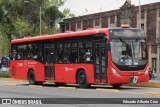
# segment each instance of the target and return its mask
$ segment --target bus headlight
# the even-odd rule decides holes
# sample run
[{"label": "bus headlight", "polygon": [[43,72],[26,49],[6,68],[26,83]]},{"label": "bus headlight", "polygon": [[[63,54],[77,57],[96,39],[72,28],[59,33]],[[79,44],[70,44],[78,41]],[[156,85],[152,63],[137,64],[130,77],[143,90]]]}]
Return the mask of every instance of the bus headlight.
[{"label": "bus headlight", "polygon": [[149,67],[148,67],[145,72],[144,74],[146,74],[144,75],[148,74],[149,70]]},{"label": "bus headlight", "polygon": [[111,71],[112,71],[114,75],[119,76],[121,75],[115,70],[115,69],[111,67]]}]

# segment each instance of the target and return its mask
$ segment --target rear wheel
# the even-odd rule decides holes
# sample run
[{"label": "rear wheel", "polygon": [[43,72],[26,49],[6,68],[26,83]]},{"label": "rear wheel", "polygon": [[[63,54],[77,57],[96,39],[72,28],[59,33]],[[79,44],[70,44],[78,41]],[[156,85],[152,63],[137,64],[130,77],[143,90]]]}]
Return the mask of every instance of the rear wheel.
[{"label": "rear wheel", "polygon": [[113,88],[120,88],[122,85],[123,84],[111,84]]},{"label": "rear wheel", "polygon": [[80,88],[87,88],[91,87],[91,84],[88,84],[87,79],[87,78],[86,74],[84,70],[80,70],[79,74],[78,72],[77,81],[78,83]]},{"label": "rear wheel", "polygon": [[30,86],[31,85],[42,85],[44,83],[41,81],[36,81],[35,79],[35,75],[33,70],[30,70],[28,74],[28,78]]},{"label": "rear wheel", "polygon": [[28,76],[29,84],[31,85],[35,85],[36,84],[34,71],[32,70],[30,70]]}]

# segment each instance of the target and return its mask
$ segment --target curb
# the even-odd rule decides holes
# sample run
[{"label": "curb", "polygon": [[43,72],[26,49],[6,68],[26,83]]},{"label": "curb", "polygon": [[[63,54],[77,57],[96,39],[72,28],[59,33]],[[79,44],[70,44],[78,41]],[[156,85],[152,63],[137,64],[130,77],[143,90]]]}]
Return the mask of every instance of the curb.
[{"label": "curb", "polygon": [[0,80],[12,81],[16,81],[27,82],[27,80],[18,80],[11,78],[0,78]]},{"label": "curb", "polygon": [[122,86],[129,86],[142,87],[149,87],[160,88],[160,82],[141,82],[143,83],[138,83],[134,84],[134,83],[125,84]]}]

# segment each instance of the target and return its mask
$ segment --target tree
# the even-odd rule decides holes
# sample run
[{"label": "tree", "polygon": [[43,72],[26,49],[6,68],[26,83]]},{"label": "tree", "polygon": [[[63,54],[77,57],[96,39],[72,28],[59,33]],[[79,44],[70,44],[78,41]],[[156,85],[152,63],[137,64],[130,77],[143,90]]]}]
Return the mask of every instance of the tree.
[{"label": "tree", "polygon": [[[24,2],[24,0],[1,0],[0,3],[1,8],[0,9],[0,24],[1,26],[5,26],[1,32],[3,33],[1,34],[8,36],[10,40],[12,35],[17,38],[22,37],[28,35],[32,36],[39,35],[39,32],[37,31],[40,25],[39,18],[39,8],[29,3]],[[66,0],[27,0],[30,2],[40,7],[42,7],[42,14],[41,12],[42,18],[42,34],[44,33],[55,33],[50,31],[53,29],[57,29],[56,26],[60,21],[68,15],[69,17],[71,14],[69,9],[65,9],[63,12],[59,11],[59,7],[63,5],[64,4]],[[47,32],[46,28],[48,29],[52,29],[48,32]],[[52,30],[54,31],[57,33],[57,30],[56,30]]]},{"label": "tree", "polygon": [[0,39],[0,43],[1,47],[0,45],[0,51],[2,54],[2,56],[9,56],[9,47],[10,49],[9,43],[9,39],[7,37],[3,37]]},{"label": "tree", "polygon": [[[39,7],[43,8],[42,9],[41,15],[42,17],[42,34],[51,34],[56,33],[59,31],[56,25],[64,18],[70,16],[71,14],[69,9],[64,10],[63,12],[59,11],[59,7],[63,5],[64,4],[66,0],[26,0],[28,1],[38,6],[38,7],[37,7],[29,3],[24,2],[24,0],[0,0],[0,35],[2,35],[3,39],[7,41],[7,40],[11,41],[11,39],[16,38],[21,38],[25,36],[34,36],[39,35],[39,29],[40,25],[39,18],[39,11],[40,13]],[[4,50],[5,48],[4,46],[0,46],[2,49],[0,50]]]},{"label": "tree", "polygon": [[64,18],[67,18],[74,17],[76,16],[72,13],[71,12],[69,8],[65,8],[63,11]]}]

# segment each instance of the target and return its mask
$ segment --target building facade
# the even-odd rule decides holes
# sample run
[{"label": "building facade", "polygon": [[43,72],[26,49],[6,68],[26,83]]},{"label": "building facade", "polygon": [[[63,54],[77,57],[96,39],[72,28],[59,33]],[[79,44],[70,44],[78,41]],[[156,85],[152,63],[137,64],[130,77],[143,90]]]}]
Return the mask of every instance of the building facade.
[{"label": "building facade", "polygon": [[[60,23],[60,26],[61,32],[70,31],[78,31],[85,30],[89,28],[99,28],[116,27],[120,27],[122,23],[127,23],[131,26],[129,27],[138,28],[136,27],[143,29],[147,37],[148,41],[149,55],[150,67],[155,68],[156,68],[157,72],[160,72],[160,2],[150,4],[142,5],[141,6],[141,12],[140,16],[139,13],[139,6],[135,6],[131,4],[130,0],[127,0],[124,4],[120,9],[103,12],[92,14],[76,17],[71,18],[63,20],[64,21]],[[141,20],[140,19],[139,21],[140,17],[141,14]]]}]

